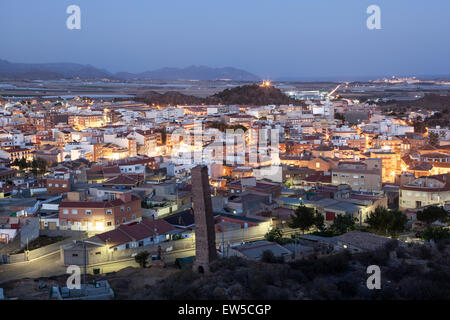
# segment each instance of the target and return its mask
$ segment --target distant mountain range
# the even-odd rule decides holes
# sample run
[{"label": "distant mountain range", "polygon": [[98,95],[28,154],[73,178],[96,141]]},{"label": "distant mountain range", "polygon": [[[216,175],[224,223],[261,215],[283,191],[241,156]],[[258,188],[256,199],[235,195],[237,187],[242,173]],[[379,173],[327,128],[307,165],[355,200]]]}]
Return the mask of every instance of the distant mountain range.
[{"label": "distant mountain range", "polygon": [[125,72],[114,74],[117,78],[126,80],[143,79],[172,80],[217,80],[226,79],[238,81],[259,81],[261,78],[244,70],[229,67],[219,68],[212,68],[204,66],[191,66],[186,68],[163,68],[136,74],[130,73],[123,73]]},{"label": "distant mountain range", "polygon": [[165,68],[134,74],[135,73],[122,72],[114,74],[102,69],[99,69],[93,66],[70,63],[56,63],[38,64],[12,63],[5,60],[0,60],[0,79],[25,80],[42,80],[65,79],[72,79],[76,78],[85,79],[97,79],[126,80],[219,80],[224,79],[238,81],[260,81],[260,77],[244,70],[229,67],[219,68],[212,68],[204,66],[192,66],[185,68]]}]

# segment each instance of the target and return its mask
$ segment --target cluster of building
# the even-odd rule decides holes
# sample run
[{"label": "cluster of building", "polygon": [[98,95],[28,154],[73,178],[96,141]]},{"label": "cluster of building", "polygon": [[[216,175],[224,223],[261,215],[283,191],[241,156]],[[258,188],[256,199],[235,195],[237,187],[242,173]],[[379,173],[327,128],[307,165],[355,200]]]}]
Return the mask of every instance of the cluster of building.
[{"label": "cluster of building", "polygon": [[[326,223],[330,225],[338,214],[350,214],[363,225],[368,214],[378,205],[413,212],[429,205],[447,206],[450,202],[450,130],[446,128],[428,128],[428,134],[414,133],[413,118],[403,118],[387,115],[374,105],[344,99],[331,100],[320,94],[317,100],[304,99],[301,106],[287,105],[250,106],[244,105],[156,106],[129,101],[106,102],[77,98],[65,101],[33,100],[23,102],[0,100],[0,198],[20,199],[33,198],[37,201],[31,206],[17,204],[14,211],[19,215],[39,218],[40,229],[81,230],[98,235],[90,241],[102,244],[109,243],[110,248],[133,247],[169,240],[175,235],[185,236],[194,224],[192,210],[193,199],[192,190],[196,183],[191,177],[191,169],[199,164],[207,165],[217,232],[248,227],[269,222],[273,226],[285,226],[297,206],[307,205],[324,215]],[[432,131],[440,136],[438,144],[431,145],[427,137]],[[0,241],[10,237],[0,230]]]}]

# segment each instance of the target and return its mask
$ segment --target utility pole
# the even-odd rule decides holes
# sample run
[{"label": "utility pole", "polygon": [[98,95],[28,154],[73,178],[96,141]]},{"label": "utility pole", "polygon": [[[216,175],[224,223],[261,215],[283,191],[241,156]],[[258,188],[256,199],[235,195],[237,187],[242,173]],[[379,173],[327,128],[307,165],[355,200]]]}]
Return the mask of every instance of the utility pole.
[{"label": "utility pole", "polygon": [[360,221],[360,228],[362,228],[362,213],[360,209],[360,216],[359,221],[360,219],[359,223]]},{"label": "utility pole", "polygon": [[86,295],[87,289],[86,277],[87,271],[87,254],[86,247],[86,243],[83,239],[84,255],[84,290]]},{"label": "utility pole", "polygon": [[294,232],[294,261],[296,258],[297,242],[297,236]]},{"label": "utility pole", "polygon": [[[224,227],[222,227],[222,251],[224,257],[225,255],[225,249],[224,234]],[[224,220],[221,221],[224,222]]]}]

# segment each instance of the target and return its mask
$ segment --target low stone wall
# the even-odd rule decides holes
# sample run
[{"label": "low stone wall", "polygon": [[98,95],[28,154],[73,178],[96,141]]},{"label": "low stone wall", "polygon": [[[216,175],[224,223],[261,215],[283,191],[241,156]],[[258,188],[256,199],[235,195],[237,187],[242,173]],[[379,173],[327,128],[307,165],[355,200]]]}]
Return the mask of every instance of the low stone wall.
[{"label": "low stone wall", "polygon": [[[21,248],[21,241],[20,230],[19,232],[13,240],[4,246],[0,248],[0,255],[6,255],[12,253],[10,252],[15,252],[20,250]],[[1,260],[0,262],[1,264]]]},{"label": "low stone wall", "polygon": [[[88,248],[86,253],[87,257],[86,265],[98,264],[132,258],[134,254],[144,251],[154,254],[158,251],[160,245],[163,255],[168,252],[191,249],[195,249],[195,235],[194,237],[174,241],[170,241],[153,244],[141,247],[131,248],[123,250],[112,251],[104,247],[99,246],[94,248]],[[216,247],[223,246],[223,239],[226,245],[239,243],[242,241],[250,241],[263,238],[268,231],[268,225],[261,225],[254,227],[246,228],[224,232],[223,235],[220,231],[216,233]],[[85,255],[84,250],[80,247],[75,247],[69,244],[61,248],[61,259],[64,265],[84,265],[85,259]]]},{"label": "low stone wall", "polygon": [[40,231],[40,235],[42,235],[52,237],[62,236],[65,237],[70,237],[74,239],[74,240],[78,240],[87,238],[87,234],[85,231],[67,230],[57,230],[41,229]]},{"label": "low stone wall", "polygon": [[44,235],[53,237],[58,236],[65,236],[71,238],[58,242],[33,250],[24,253],[8,255],[8,263],[10,264],[32,260],[53,253],[60,251],[61,246],[69,244],[76,240],[86,239],[88,235],[84,232],[67,230],[41,230],[40,235]]},{"label": "low stone wall", "polygon": [[88,248],[85,256],[84,249],[80,246],[75,247],[70,244],[65,245],[62,247],[60,252],[62,261],[64,265],[83,265],[85,261],[87,257],[86,265],[93,265],[108,262],[112,262],[125,259],[129,259],[133,257],[133,255],[143,251],[147,251],[152,254],[156,254],[160,246],[163,254],[166,252],[186,249],[190,249],[194,247],[194,240],[190,238],[180,240],[163,242],[146,246],[114,251],[107,249],[107,247],[102,247]]}]

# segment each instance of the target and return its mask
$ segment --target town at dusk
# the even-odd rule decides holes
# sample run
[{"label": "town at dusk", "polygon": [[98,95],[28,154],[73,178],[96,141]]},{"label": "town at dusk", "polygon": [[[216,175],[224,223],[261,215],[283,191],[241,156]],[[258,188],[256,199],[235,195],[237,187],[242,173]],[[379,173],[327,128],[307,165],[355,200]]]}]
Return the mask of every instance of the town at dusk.
[{"label": "town at dusk", "polygon": [[[388,309],[376,307],[378,303],[418,300],[436,303],[450,298],[450,2],[442,0],[428,2],[416,0],[281,1],[137,1],[75,0],[53,1],[1,0],[0,17],[0,309],[20,308],[21,303],[46,300],[57,306],[62,301],[121,301],[116,307],[155,310],[180,319],[210,319],[246,317],[281,319],[282,310],[294,313],[311,308],[314,313],[341,308],[346,314],[363,301],[377,313]],[[135,307],[126,303],[148,301]]]}]

